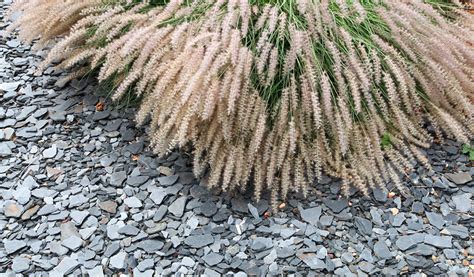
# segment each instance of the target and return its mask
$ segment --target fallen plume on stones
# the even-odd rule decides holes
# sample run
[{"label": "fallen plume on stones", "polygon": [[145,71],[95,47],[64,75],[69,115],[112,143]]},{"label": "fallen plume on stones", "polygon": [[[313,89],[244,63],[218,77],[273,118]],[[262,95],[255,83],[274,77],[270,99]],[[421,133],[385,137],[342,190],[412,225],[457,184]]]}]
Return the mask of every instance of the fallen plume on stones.
[{"label": "fallen plume on stones", "polygon": [[404,191],[403,176],[418,163],[429,168],[429,162],[421,149],[429,146],[433,139],[452,138],[467,144],[474,133],[472,69],[474,63],[472,18],[455,4],[440,0],[412,1],[343,1],[333,0],[311,1],[204,0],[194,1],[95,1],[33,0],[15,2],[10,10],[16,19],[10,29],[18,28],[24,41],[39,39],[34,46],[41,48],[60,37],[41,65],[45,67],[55,61],[60,61],[57,67],[74,69],[69,79],[94,71],[100,81],[113,83],[113,99],[118,100],[132,95],[141,99],[136,121],[151,124],[151,142],[156,153],[165,154],[174,147],[192,144],[194,148],[194,175],[208,177],[208,186],[231,190],[237,188],[246,189],[251,182],[257,200],[263,190],[271,191],[274,205],[291,190],[306,192],[309,185],[316,184],[322,172],[342,179],[344,189],[355,187],[365,193],[389,182]]}]

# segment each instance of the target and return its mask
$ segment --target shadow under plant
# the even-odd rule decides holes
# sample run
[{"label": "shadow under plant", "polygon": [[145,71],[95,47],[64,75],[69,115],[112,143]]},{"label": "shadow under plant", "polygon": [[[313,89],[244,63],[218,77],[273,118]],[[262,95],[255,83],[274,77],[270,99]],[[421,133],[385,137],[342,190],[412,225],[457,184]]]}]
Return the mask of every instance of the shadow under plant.
[{"label": "shadow under plant", "polygon": [[215,276],[228,272],[238,276],[289,273],[298,275],[321,272],[342,275],[393,275],[423,272],[429,275],[448,273],[466,274],[473,268],[472,219],[473,169],[467,155],[461,153],[462,146],[449,140],[445,145],[434,145],[428,152],[434,171],[426,172],[421,168],[408,178],[412,198],[401,197],[397,192],[374,191],[372,199],[362,198],[356,191],[349,200],[340,198],[340,187],[337,181],[324,177],[317,191],[311,191],[307,200],[294,193],[276,214],[271,214],[267,200],[255,203],[249,198],[206,190],[192,175],[189,157],[185,153],[175,152],[162,159],[155,157],[147,148],[146,129],[134,127],[132,109],[114,110],[95,93],[97,86],[76,80],[59,89],[56,82],[62,73],[49,68],[43,75],[34,76],[34,66],[42,53],[35,53],[12,37],[0,39],[0,191],[0,271],[10,273],[50,273],[98,276],[121,272],[133,272],[135,276],[167,275],[176,273]]}]

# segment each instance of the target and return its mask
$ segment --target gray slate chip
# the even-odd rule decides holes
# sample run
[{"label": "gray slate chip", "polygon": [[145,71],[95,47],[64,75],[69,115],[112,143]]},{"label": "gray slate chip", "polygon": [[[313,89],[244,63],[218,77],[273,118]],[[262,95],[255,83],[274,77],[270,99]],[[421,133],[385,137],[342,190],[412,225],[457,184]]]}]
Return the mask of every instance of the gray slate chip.
[{"label": "gray slate chip", "polygon": [[457,210],[461,212],[467,212],[471,210],[473,206],[472,204],[471,197],[472,196],[471,193],[463,193],[465,194],[456,195],[452,197],[452,201],[453,201]]},{"label": "gray slate chip", "polygon": [[165,215],[166,214],[168,210],[168,206],[164,205],[161,205],[156,212],[153,218],[153,221],[157,222],[162,220]]},{"label": "gray slate chip", "polygon": [[133,236],[137,235],[140,231],[137,227],[130,225],[126,225],[117,230],[119,234],[123,234],[129,236]]},{"label": "gray slate chip", "polygon": [[187,200],[187,198],[186,196],[182,196],[177,199],[168,207],[168,211],[175,216],[180,217],[183,215]]},{"label": "gray slate chip", "polygon": [[214,239],[212,235],[208,234],[204,234],[206,235],[194,235],[187,237],[184,241],[185,244],[193,248],[200,248],[210,244],[214,243]]},{"label": "gray slate chip", "polygon": [[69,207],[76,207],[88,202],[89,200],[90,199],[86,197],[82,194],[77,194],[79,195],[74,195],[69,198]]},{"label": "gray slate chip", "polygon": [[322,211],[321,207],[317,207],[306,209],[299,207],[299,211],[301,216],[303,220],[310,224],[314,226],[316,226],[318,222],[321,215]]},{"label": "gray slate chip", "polygon": [[109,263],[110,267],[113,269],[123,269],[126,267],[126,263],[127,253],[122,251],[117,254],[111,257]]},{"label": "gray slate chip", "polygon": [[53,158],[55,157],[57,153],[57,149],[56,145],[52,145],[52,146],[48,148],[43,151],[43,157],[48,159]]},{"label": "gray slate chip", "polygon": [[364,218],[355,216],[357,217],[354,218],[354,226],[358,229],[361,234],[367,235],[371,235],[372,233],[372,229],[373,227],[372,222]]},{"label": "gray slate chip", "polygon": [[12,265],[12,270],[17,273],[21,273],[29,269],[31,261],[29,259],[21,257],[18,256],[18,257],[13,258]]},{"label": "gray slate chip", "polygon": [[56,274],[60,276],[68,275],[69,274],[73,272],[75,268],[79,266],[79,262],[74,258],[68,257],[64,257],[61,261],[53,270],[52,274]]},{"label": "gray slate chip", "polygon": [[203,257],[203,260],[210,266],[214,266],[221,262],[223,260],[223,256],[215,253],[213,252],[211,252],[211,253]]},{"label": "gray slate chip", "polygon": [[308,266],[313,270],[324,269],[326,268],[326,265],[324,261],[318,258],[317,259],[317,255],[313,253],[301,253],[303,254],[299,254],[298,257],[300,259]]},{"label": "gray slate chip", "polygon": [[0,143],[0,157],[6,157],[12,155],[13,153],[9,143]]},{"label": "gray slate chip", "polygon": [[154,189],[149,196],[149,197],[155,204],[160,205],[163,201],[164,199],[167,195],[166,191],[162,188],[157,188],[159,189]]},{"label": "gray slate chip", "polygon": [[81,211],[73,210],[75,211],[71,211],[69,215],[73,221],[76,225],[80,225],[84,222],[85,218],[89,215],[89,212],[85,211]]},{"label": "gray slate chip", "polygon": [[408,235],[399,237],[396,242],[397,247],[401,250],[404,251],[411,248],[424,241],[425,235],[426,234],[414,234],[412,235]]},{"label": "gray slate chip", "polygon": [[232,198],[231,201],[232,209],[235,211],[242,213],[248,213],[248,202],[243,199],[239,197],[240,198]]},{"label": "gray slate chip", "polygon": [[23,240],[3,240],[5,252],[8,254],[12,254],[27,246],[26,242]]},{"label": "gray slate chip", "polygon": [[273,246],[273,242],[271,238],[259,237],[258,237],[253,240],[251,245],[251,249],[255,251],[262,251],[270,248]]},{"label": "gray slate chip", "polygon": [[213,216],[217,211],[217,207],[215,203],[211,200],[209,200],[202,204],[199,209],[204,216],[209,217]]},{"label": "gray slate chip", "polygon": [[139,186],[143,184],[147,181],[148,181],[150,177],[148,176],[135,176],[131,177],[128,177],[127,180],[127,184],[131,185],[132,186]]},{"label": "gray slate chip", "polygon": [[343,210],[348,207],[348,201],[347,199],[333,200],[329,199],[325,199],[324,201],[323,199],[323,203],[334,212],[336,213],[340,213]]},{"label": "gray slate chip", "polygon": [[32,113],[37,109],[37,106],[27,106],[22,108],[20,113],[16,116],[16,120],[18,121],[22,121],[24,120]]},{"label": "gray slate chip", "polygon": [[118,171],[120,172],[115,172],[111,174],[110,183],[112,186],[116,186],[117,187],[121,186],[126,179],[127,177],[127,175],[125,171]]},{"label": "gray slate chip", "polygon": [[168,176],[160,177],[157,179],[160,184],[160,185],[164,186],[168,186],[172,185],[176,183],[179,177],[179,175],[170,175],[172,176]]},{"label": "gray slate chip", "polygon": [[124,199],[124,204],[131,208],[139,208],[143,206],[142,202],[137,197],[133,196],[131,197],[127,197],[129,198]]},{"label": "gray slate chip", "polygon": [[378,241],[378,242],[374,244],[374,251],[375,255],[382,259],[390,259],[392,256],[390,250],[387,245],[384,241]]},{"label": "gray slate chip", "polygon": [[115,254],[120,250],[120,243],[116,241],[111,243],[110,243],[107,247],[104,253],[105,258],[106,257],[110,257]]},{"label": "gray slate chip", "polygon": [[150,253],[157,253],[155,252],[161,250],[164,245],[164,243],[158,240],[154,239],[147,239],[149,240],[144,240],[137,243],[137,247],[143,249],[145,252]]},{"label": "gray slate chip", "polygon": [[152,269],[155,265],[154,260],[152,259],[146,259],[142,261],[137,265],[137,269],[141,271],[142,272],[147,271],[145,270]]},{"label": "gray slate chip", "polygon": [[452,237],[448,236],[437,236],[429,234],[425,236],[424,243],[434,246],[438,248],[451,248],[452,246]]},{"label": "gray slate chip", "polygon": [[18,87],[20,86],[21,82],[10,82],[6,83],[0,83],[0,91],[11,92],[17,90]]},{"label": "gray slate chip", "polygon": [[258,209],[250,203],[248,203],[248,208],[253,217],[258,220],[259,218],[260,220],[260,217]]},{"label": "gray slate chip", "polygon": [[457,255],[455,250],[451,249],[444,249],[443,252],[446,258],[449,259],[453,260],[457,258]]},{"label": "gray slate chip", "polygon": [[13,196],[15,199],[19,204],[24,205],[30,201],[31,193],[30,189],[28,187],[24,186],[18,186],[16,190],[13,192]]},{"label": "gray slate chip", "polygon": [[396,227],[400,227],[402,225],[406,218],[405,217],[404,213],[400,213],[396,215],[395,216],[393,220],[392,225]]},{"label": "gray slate chip", "polygon": [[110,115],[110,111],[106,110],[104,111],[95,112],[92,118],[92,120],[97,121],[105,119],[109,117]]},{"label": "gray slate chip", "polygon": [[82,246],[83,240],[76,236],[70,236],[70,237],[62,241],[62,245],[72,250],[72,251],[76,251]]},{"label": "gray slate chip", "polygon": [[437,229],[441,229],[444,226],[445,222],[445,221],[442,215],[434,212],[426,212],[426,215],[431,225],[435,226]]}]

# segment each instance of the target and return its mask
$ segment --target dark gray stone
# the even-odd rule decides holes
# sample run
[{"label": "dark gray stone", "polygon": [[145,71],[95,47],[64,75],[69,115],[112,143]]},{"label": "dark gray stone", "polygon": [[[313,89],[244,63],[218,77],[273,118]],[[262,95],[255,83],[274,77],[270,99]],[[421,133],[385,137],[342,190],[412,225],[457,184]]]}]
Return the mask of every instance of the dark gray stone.
[{"label": "dark gray stone", "polygon": [[346,199],[334,200],[326,199],[322,201],[324,202],[323,203],[334,212],[336,213],[340,213],[343,210],[348,207],[348,200]]},{"label": "dark gray stone", "polygon": [[168,186],[172,185],[176,183],[179,177],[179,175],[171,175],[173,176],[168,176],[160,177],[158,178],[158,182],[163,186]]},{"label": "dark gray stone", "polygon": [[70,257],[64,257],[60,262],[53,270],[51,274],[56,274],[59,276],[64,276],[69,274],[73,272],[79,265],[77,259]]},{"label": "dark gray stone", "polygon": [[106,257],[110,257],[115,254],[120,250],[120,243],[118,242],[111,242],[107,247],[104,253],[105,258]]},{"label": "dark gray stone", "polygon": [[95,121],[97,121],[105,119],[109,117],[110,115],[110,111],[106,110],[105,111],[95,112],[92,118]]},{"label": "dark gray stone", "polygon": [[233,198],[231,199],[232,209],[235,211],[242,213],[248,213],[248,202],[241,198]]},{"label": "dark gray stone", "polygon": [[217,211],[217,207],[215,203],[211,200],[209,200],[202,204],[199,209],[204,216],[209,217],[213,216]]},{"label": "dark gray stone", "polygon": [[358,229],[361,234],[366,235],[371,235],[372,233],[372,229],[373,227],[372,222],[364,218],[360,217],[354,217],[354,226]]}]

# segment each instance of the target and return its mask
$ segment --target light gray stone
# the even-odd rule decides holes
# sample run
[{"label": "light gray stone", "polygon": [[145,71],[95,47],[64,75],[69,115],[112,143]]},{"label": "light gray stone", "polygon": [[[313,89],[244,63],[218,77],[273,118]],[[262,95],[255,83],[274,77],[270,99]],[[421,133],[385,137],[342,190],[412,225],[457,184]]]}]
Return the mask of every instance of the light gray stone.
[{"label": "light gray stone", "polygon": [[21,84],[21,82],[9,82],[5,83],[0,83],[0,91],[11,92],[17,90],[17,89]]},{"label": "light gray stone", "polygon": [[82,239],[76,236],[70,236],[70,237],[62,241],[62,245],[68,248],[73,251],[77,251],[82,245],[83,243]]},{"label": "light gray stone", "polygon": [[388,259],[392,257],[393,256],[389,249],[387,245],[384,241],[381,240],[374,244],[374,251],[375,255],[382,259]]},{"label": "light gray stone", "polygon": [[205,235],[195,235],[187,237],[184,241],[185,244],[193,248],[201,248],[207,245],[209,245],[213,243],[214,241],[214,239],[212,235],[207,234]]},{"label": "light gray stone", "polygon": [[63,276],[67,275],[71,273],[79,266],[79,262],[75,258],[69,257],[64,257],[56,267],[52,270],[51,274],[55,274],[55,276]]},{"label": "light gray stone", "polygon": [[453,196],[452,199],[455,205],[456,209],[457,210],[461,212],[469,212],[472,208],[473,207],[471,199],[472,194],[470,193],[463,193],[465,194],[461,194]]},{"label": "light gray stone", "polygon": [[47,159],[50,159],[55,157],[57,153],[57,149],[56,145],[52,145],[52,146],[48,148],[43,151],[43,157]]},{"label": "light gray stone", "polygon": [[13,193],[13,197],[16,199],[19,204],[24,205],[28,203],[30,199],[31,195],[31,192],[29,188],[25,186],[21,185],[23,186],[18,186],[18,187]]},{"label": "light gray stone", "polygon": [[110,264],[109,264],[112,269],[123,269],[126,267],[126,263],[127,253],[123,251],[122,251],[115,255],[110,258]]},{"label": "light gray stone", "polygon": [[224,257],[221,255],[217,254],[213,252],[210,253],[203,257],[203,259],[207,265],[211,266],[215,266],[216,265],[222,261]]},{"label": "light gray stone", "polygon": [[3,241],[5,252],[8,254],[12,254],[27,246],[27,244],[25,240],[5,240]]},{"label": "light gray stone", "polygon": [[322,211],[321,207],[317,207],[306,209],[304,209],[300,207],[299,209],[302,219],[308,223],[314,226],[316,226],[319,219],[321,215]]},{"label": "light gray stone", "polygon": [[142,203],[137,197],[133,196],[131,197],[127,197],[129,198],[124,199],[124,204],[131,208],[138,208],[142,207]]},{"label": "light gray stone", "polygon": [[168,211],[175,216],[180,217],[183,215],[187,200],[187,198],[186,196],[182,196],[177,199],[168,207]]},{"label": "light gray stone", "polygon": [[321,269],[325,269],[326,267],[326,265],[324,261],[316,257],[316,254],[312,253],[302,253],[297,255],[299,259],[300,259],[308,266],[313,270]]},{"label": "light gray stone", "polygon": [[22,257],[16,257],[14,258],[13,259],[12,266],[12,270],[17,273],[21,273],[28,270],[30,266],[31,261],[29,259]]}]

